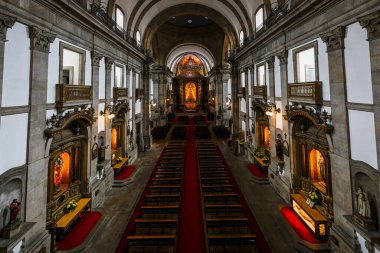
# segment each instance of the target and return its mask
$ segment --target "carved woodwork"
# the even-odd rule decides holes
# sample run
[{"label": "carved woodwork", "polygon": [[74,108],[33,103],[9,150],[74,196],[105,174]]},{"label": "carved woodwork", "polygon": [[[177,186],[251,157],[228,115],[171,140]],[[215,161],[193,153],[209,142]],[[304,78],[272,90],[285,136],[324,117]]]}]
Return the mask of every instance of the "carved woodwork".
[{"label": "carved woodwork", "polygon": [[305,103],[318,105],[322,105],[322,83],[320,82],[308,82],[306,83],[289,83],[288,86],[288,95],[289,101],[301,103]]},{"label": "carved woodwork", "polygon": [[57,84],[56,89],[56,104],[57,108],[61,108],[69,105],[76,104],[91,103],[92,97],[92,86],[66,85],[68,84]]},{"label": "carved woodwork", "polygon": [[114,100],[127,99],[129,94],[128,89],[129,88],[125,88],[115,87],[113,89],[113,98]]},{"label": "carved woodwork", "polygon": [[267,86],[265,85],[263,86],[253,86],[253,96],[254,98],[263,99],[267,99]]}]

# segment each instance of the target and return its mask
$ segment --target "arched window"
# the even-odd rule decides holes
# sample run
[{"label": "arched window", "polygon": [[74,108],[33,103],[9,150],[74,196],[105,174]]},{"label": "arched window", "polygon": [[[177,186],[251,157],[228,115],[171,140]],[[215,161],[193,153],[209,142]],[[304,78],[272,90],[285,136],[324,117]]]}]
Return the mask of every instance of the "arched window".
[{"label": "arched window", "polygon": [[244,33],[241,29],[239,37],[239,44],[241,47],[244,43]]},{"label": "arched window", "polygon": [[124,28],[124,14],[120,7],[116,6],[115,9],[115,19],[117,26],[118,29],[123,30]]},{"label": "arched window", "polygon": [[255,23],[256,31],[258,31],[263,28],[264,18],[264,8],[262,7],[260,7],[257,11],[255,15]]},{"label": "arched window", "polygon": [[138,46],[142,45],[141,44],[141,35],[139,30],[137,30],[136,35],[136,41]]}]

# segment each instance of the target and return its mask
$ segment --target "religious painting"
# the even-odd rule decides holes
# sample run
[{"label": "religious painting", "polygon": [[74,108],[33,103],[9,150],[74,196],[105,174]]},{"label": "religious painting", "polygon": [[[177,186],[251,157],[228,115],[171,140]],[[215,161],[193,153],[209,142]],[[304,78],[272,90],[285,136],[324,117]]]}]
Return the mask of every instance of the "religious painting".
[{"label": "religious painting", "polygon": [[54,194],[59,193],[62,189],[63,188],[67,187],[67,186],[69,182],[70,160],[70,156],[68,152],[64,152],[59,155],[58,156],[54,164],[54,178],[53,183],[54,181]]},{"label": "religious painting", "polygon": [[310,177],[312,182],[319,182],[325,186],[325,160],[323,156],[320,151],[316,149],[312,149],[309,156],[309,157]]},{"label": "religious painting", "polygon": [[185,85],[185,101],[184,103],[187,109],[191,110],[195,110],[197,106],[197,101],[196,97],[197,93],[196,85],[192,82],[190,82]]}]

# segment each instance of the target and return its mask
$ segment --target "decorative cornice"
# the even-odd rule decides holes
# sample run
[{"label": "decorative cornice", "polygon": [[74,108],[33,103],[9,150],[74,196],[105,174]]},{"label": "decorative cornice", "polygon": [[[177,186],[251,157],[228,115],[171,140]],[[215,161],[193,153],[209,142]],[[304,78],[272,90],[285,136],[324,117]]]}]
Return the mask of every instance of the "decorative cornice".
[{"label": "decorative cornice", "polygon": [[114,112],[117,117],[118,115],[123,108],[126,112],[130,111],[129,104],[126,100],[122,100],[124,101],[119,101],[115,106],[114,104],[113,111]]},{"label": "decorative cornice", "polygon": [[7,16],[0,15],[0,41],[6,41],[6,36],[7,30],[8,28],[12,28],[15,22],[16,22],[16,18]]},{"label": "decorative cornice", "polygon": [[98,67],[100,66],[100,62],[103,57],[103,55],[102,55],[96,51],[91,51],[92,62],[92,66],[96,66]]},{"label": "decorative cornice", "polygon": [[323,42],[326,43],[327,47],[327,52],[329,52],[340,49],[344,49],[344,40],[346,31],[345,27],[341,26],[339,26],[333,30],[329,32],[324,33],[320,35]]},{"label": "decorative cornice", "polygon": [[105,57],[105,64],[106,70],[112,70],[112,67],[114,63],[114,59],[113,59],[109,57]]},{"label": "decorative cornice", "polygon": [[373,40],[378,39],[380,38],[380,10],[363,17],[360,17],[357,19],[362,27],[367,29],[368,39],[369,41]]},{"label": "decorative cornice", "polygon": [[288,52],[287,50],[283,50],[283,51],[277,54],[277,58],[279,59],[280,63],[280,65],[286,65],[288,62]]},{"label": "decorative cornice", "polygon": [[87,109],[85,104],[84,106],[80,107],[75,107],[73,112],[67,112],[64,116],[60,115],[53,115],[50,119],[46,120],[47,128],[45,131],[45,135],[49,138],[51,138],[59,134],[72,122],[76,120],[82,119],[87,121],[89,125],[90,125],[95,122],[96,122],[97,117],[95,117],[95,111],[92,107],[88,108]]},{"label": "decorative cornice", "polygon": [[266,58],[266,62],[268,65],[268,69],[272,69],[274,68],[275,58],[274,56],[270,56]]},{"label": "decorative cornice", "polygon": [[35,26],[29,26],[29,37],[31,41],[31,45],[30,49],[32,50],[36,50],[42,52],[49,53],[50,48],[50,44],[55,40],[56,36],[56,35],[41,29]]},{"label": "decorative cornice", "polygon": [[327,121],[330,117],[326,111],[321,112],[311,108],[299,107],[294,105],[292,106],[287,106],[289,105],[285,106],[285,110],[286,114],[282,117],[287,120],[291,121],[295,120],[293,119],[300,116],[308,119],[319,129],[323,131],[328,134],[332,133],[334,129],[334,128],[331,124],[327,123]]}]

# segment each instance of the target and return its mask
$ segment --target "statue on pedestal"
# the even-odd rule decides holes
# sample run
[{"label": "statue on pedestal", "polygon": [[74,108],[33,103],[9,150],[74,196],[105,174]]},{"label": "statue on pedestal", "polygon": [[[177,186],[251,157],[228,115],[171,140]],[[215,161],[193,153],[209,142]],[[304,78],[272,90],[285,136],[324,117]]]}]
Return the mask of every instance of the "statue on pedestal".
[{"label": "statue on pedestal", "polygon": [[17,199],[13,199],[12,203],[11,203],[9,208],[10,210],[10,219],[9,224],[12,225],[16,223],[18,219],[17,219],[21,204]]},{"label": "statue on pedestal", "polygon": [[367,195],[364,191],[362,187],[363,186],[358,186],[356,193],[356,211],[361,215],[364,217],[369,218],[371,218],[371,212],[369,202]]}]

